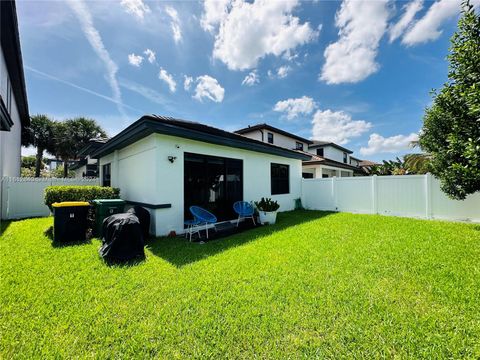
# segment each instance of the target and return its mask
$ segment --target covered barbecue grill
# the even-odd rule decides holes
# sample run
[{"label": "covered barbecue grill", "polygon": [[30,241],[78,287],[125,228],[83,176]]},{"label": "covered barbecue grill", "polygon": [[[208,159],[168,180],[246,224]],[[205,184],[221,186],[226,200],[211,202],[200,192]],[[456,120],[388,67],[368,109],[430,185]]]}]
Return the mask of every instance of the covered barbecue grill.
[{"label": "covered barbecue grill", "polygon": [[103,221],[103,231],[102,246],[99,251],[100,255],[106,260],[110,262],[124,262],[135,259],[142,259],[145,257],[144,252],[144,241],[142,231],[138,217],[131,213],[117,214],[110,216]]}]

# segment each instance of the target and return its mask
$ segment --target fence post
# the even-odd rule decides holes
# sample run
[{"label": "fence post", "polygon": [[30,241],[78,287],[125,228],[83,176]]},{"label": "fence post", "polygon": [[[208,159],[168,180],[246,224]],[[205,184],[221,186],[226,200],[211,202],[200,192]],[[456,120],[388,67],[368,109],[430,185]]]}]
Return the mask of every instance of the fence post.
[{"label": "fence post", "polygon": [[377,175],[374,175],[370,178],[372,179],[371,183],[372,199],[372,213],[374,214],[378,214],[378,208],[377,189]]},{"label": "fence post", "polygon": [[424,175],[424,181],[425,201],[425,213],[426,219],[431,219],[432,217],[432,188],[431,183],[432,183],[431,179],[431,175],[432,174],[428,173]]},{"label": "fence post", "polygon": [[335,175],[333,178],[332,176],[332,190],[333,206],[335,211],[338,211],[338,203],[337,184],[337,179]]}]

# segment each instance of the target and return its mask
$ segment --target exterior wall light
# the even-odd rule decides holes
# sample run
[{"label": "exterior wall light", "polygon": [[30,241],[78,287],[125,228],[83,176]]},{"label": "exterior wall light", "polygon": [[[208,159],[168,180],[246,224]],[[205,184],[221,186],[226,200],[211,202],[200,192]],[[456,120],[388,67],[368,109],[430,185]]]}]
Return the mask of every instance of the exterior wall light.
[{"label": "exterior wall light", "polygon": [[174,163],[174,162],[177,158],[174,156],[168,156],[168,160],[172,163]]}]

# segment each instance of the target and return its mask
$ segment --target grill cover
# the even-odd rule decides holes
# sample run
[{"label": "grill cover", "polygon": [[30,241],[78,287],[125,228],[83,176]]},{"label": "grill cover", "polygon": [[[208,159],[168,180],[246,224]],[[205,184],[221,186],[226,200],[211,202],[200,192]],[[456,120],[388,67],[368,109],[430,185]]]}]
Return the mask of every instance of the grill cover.
[{"label": "grill cover", "polygon": [[140,225],[142,229],[144,240],[146,240],[149,238],[150,220],[150,212],[141,206],[135,205],[126,212],[131,213],[135,215],[139,219]]},{"label": "grill cover", "polygon": [[138,258],[144,258],[144,243],[141,226],[138,218],[134,214],[128,213],[117,214],[107,217],[103,222],[103,231],[102,246],[99,251],[100,255],[106,260],[114,262],[123,262]]}]

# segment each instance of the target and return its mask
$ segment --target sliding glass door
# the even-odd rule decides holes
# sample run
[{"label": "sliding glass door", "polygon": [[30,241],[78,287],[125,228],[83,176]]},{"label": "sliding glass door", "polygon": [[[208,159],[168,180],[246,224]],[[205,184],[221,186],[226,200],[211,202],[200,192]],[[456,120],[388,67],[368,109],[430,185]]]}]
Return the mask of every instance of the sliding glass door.
[{"label": "sliding glass door", "polygon": [[211,212],[221,221],[234,219],[236,216],[233,210],[233,202],[243,200],[243,161],[241,160],[203,155],[199,154],[185,153],[184,159],[184,199],[185,219],[189,219],[192,217],[189,211],[189,207],[193,205],[201,206]]}]

